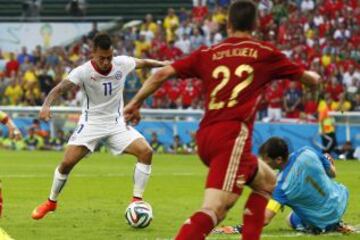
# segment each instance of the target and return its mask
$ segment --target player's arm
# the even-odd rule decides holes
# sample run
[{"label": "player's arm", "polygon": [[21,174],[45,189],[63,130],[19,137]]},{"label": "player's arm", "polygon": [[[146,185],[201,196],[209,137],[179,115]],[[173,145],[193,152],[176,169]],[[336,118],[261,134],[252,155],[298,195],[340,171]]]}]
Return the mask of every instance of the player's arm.
[{"label": "player's arm", "polygon": [[329,163],[330,164],[326,169],[327,174],[330,178],[334,178],[336,177],[336,173],[335,162],[331,155],[326,153],[325,152],[324,156]]},{"label": "player's arm", "polygon": [[280,203],[272,199],[270,199],[267,205],[265,212],[265,217],[264,224],[265,226],[268,225],[275,216],[279,211],[281,208],[282,207]]},{"label": "player's arm", "polygon": [[317,89],[316,88],[321,82],[321,76],[317,73],[313,71],[304,71],[300,79],[302,83],[308,86],[313,89]]},{"label": "player's arm", "polygon": [[74,88],[78,86],[74,83],[66,79],[64,79],[56,86],[52,89],[44,101],[41,110],[39,114],[39,118],[42,120],[48,121],[50,118],[50,107],[55,100],[59,98],[59,96],[60,96]]},{"label": "player's arm", "polygon": [[14,139],[19,140],[22,138],[22,134],[21,133],[14,123],[11,118],[9,118],[6,124],[6,127],[7,125],[9,131],[9,135],[10,139]]},{"label": "player's arm", "polygon": [[150,68],[163,67],[168,65],[172,62],[168,61],[160,61],[152,59],[142,59],[134,58],[136,65],[135,69],[144,68]]},{"label": "player's arm", "polygon": [[5,112],[1,112],[0,110],[0,122],[4,124],[8,128],[9,132],[9,135],[10,139],[16,138],[14,139],[18,140],[22,138],[22,137],[21,133],[12,120]]},{"label": "player's arm", "polygon": [[130,121],[134,124],[138,123],[140,117],[139,110],[144,100],[158,89],[159,89],[162,84],[169,78],[175,75],[176,73],[175,69],[170,65],[160,69],[160,70],[156,72],[147,79],[142,86],[138,92],[125,107],[124,112],[125,120]]}]

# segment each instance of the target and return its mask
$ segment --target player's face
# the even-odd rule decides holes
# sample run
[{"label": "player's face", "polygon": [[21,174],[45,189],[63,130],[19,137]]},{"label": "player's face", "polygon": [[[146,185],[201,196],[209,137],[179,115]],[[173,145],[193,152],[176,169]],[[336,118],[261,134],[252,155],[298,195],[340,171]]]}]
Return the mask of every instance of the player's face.
[{"label": "player's face", "polygon": [[113,49],[111,48],[107,50],[101,49],[102,48],[98,48],[94,50],[93,55],[93,59],[95,62],[98,68],[103,71],[108,71],[111,67],[111,63],[113,55]]},{"label": "player's face", "polygon": [[276,159],[273,159],[267,156],[268,155],[263,155],[265,156],[262,156],[263,161],[265,161],[271,168],[276,169],[282,169],[282,158],[280,157]]}]

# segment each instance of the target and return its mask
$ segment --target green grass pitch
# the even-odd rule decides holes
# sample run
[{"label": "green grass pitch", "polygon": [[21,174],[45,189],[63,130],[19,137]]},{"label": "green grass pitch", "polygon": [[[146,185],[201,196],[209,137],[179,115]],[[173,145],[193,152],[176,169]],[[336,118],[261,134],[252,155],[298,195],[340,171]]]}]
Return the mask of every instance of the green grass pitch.
[{"label": "green grass pitch", "polygon": [[[104,153],[97,153],[82,160],[72,173],[60,197],[57,211],[40,221],[31,220],[31,213],[34,207],[46,199],[48,195],[54,169],[62,157],[62,152],[13,152],[0,150],[0,177],[3,182],[4,208],[3,216],[0,220],[0,227],[10,234],[15,240],[98,240],[155,239],[159,240],[171,239],[177,231],[179,226],[201,205],[206,169],[196,156],[155,155],[153,162],[153,173],[144,197],[153,207],[155,218],[148,228],[140,230],[133,229],[126,224],[123,215],[131,197],[132,189],[132,175],[135,159],[129,156],[114,156]],[[360,222],[360,162],[350,161],[337,161],[338,180],[350,188],[350,203],[345,217],[345,221],[357,226]],[[288,229],[284,220],[288,211],[279,214],[263,233],[263,239],[360,239],[360,234],[346,235],[298,236],[292,231]],[[235,224],[240,222],[242,207],[248,192],[246,190],[240,200],[229,214],[224,224]],[[209,239],[239,239],[239,236],[210,235]]]}]

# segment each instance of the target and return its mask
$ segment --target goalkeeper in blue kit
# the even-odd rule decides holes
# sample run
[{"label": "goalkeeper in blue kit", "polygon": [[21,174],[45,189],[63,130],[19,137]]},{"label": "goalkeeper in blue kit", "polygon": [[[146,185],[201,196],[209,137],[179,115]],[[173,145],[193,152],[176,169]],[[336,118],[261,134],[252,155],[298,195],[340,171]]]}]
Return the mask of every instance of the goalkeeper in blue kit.
[{"label": "goalkeeper in blue kit", "polygon": [[[277,183],[272,195],[272,200],[269,201],[265,213],[265,225],[269,224],[271,220],[277,213],[281,209],[285,206],[291,207],[292,211],[288,216],[287,221],[291,228],[298,231],[307,232],[316,234],[335,231],[346,233],[353,231],[352,227],[346,225],[342,223],[342,218],[347,208],[349,197],[348,189],[343,185],[333,180],[336,174],[334,162],[330,155],[324,155],[309,147],[304,147],[296,151],[289,155],[287,144],[282,138],[272,137],[261,146],[259,152],[260,157],[274,169],[280,169],[277,179]],[[241,225],[233,227],[228,226],[215,229],[214,233],[234,233],[241,232]]]}]

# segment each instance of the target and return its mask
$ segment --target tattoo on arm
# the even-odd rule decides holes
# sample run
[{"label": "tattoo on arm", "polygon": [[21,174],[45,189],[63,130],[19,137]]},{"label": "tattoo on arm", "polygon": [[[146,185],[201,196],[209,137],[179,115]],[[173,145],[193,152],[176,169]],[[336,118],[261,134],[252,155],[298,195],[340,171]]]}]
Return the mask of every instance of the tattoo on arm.
[{"label": "tattoo on arm", "polygon": [[56,86],[52,89],[46,98],[44,102],[44,105],[51,106],[51,105],[55,99],[56,100],[58,97],[67,92],[73,88],[77,85],[73,83],[68,80],[64,79],[66,80],[63,80]]}]

